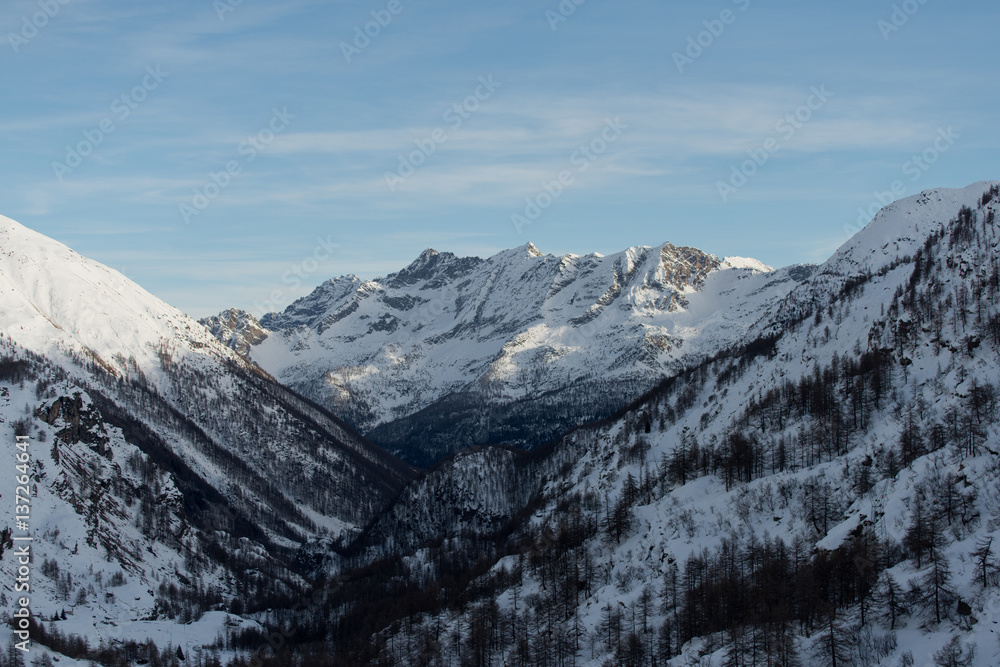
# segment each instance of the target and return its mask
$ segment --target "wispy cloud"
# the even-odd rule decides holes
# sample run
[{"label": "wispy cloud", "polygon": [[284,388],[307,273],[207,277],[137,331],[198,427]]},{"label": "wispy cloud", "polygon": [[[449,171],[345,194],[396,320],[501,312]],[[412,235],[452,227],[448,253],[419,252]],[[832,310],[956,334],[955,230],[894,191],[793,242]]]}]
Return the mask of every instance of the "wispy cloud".
[{"label": "wispy cloud", "polygon": [[[962,138],[913,187],[991,178],[999,135],[993,131],[998,94],[991,86],[994,6],[978,1],[967,7],[940,5],[887,45],[874,26],[883,9],[859,3],[833,7],[794,3],[750,11],[681,77],[669,56],[709,16],[703,3],[638,0],[583,5],[554,33],[544,15],[551,3],[410,2],[349,64],[340,49],[381,5],[329,0],[230,3],[222,18],[210,0],[183,0],[156,4],[72,0],[23,49],[0,54],[8,96],[0,112],[0,201],[5,213],[68,234],[87,249],[116,254],[145,283],[183,304],[249,297],[281,268],[267,253],[294,261],[297,247],[335,229],[352,246],[344,268],[362,274],[377,266],[394,271],[428,245],[489,250],[525,241],[511,230],[508,216],[568,166],[575,152],[596,139],[608,117],[628,125],[531,228],[531,239],[542,247],[608,250],[671,238],[729,254],[776,253],[760,258],[774,265],[816,258],[855,216],[856,202],[899,177],[901,162],[926,147],[940,125],[961,127]],[[777,131],[777,123],[807,100],[811,86],[825,84],[834,96],[804,124],[728,207],[721,204],[714,184]],[[172,75],[60,184],[51,166],[109,114],[113,100],[136,86],[146,65],[158,65]],[[194,222],[186,226],[177,211],[234,159],[242,169]],[[286,108],[297,118],[250,162],[240,144],[264,128],[275,107]],[[445,114],[474,91],[480,76],[491,76],[503,85],[455,128]],[[437,129],[448,134],[407,178],[389,188],[385,180]],[[0,36],[19,28],[23,16],[38,11],[37,0],[10,0],[0,13]],[[232,257],[192,251],[201,247],[231,251]],[[811,209],[808,226],[789,213]]]}]

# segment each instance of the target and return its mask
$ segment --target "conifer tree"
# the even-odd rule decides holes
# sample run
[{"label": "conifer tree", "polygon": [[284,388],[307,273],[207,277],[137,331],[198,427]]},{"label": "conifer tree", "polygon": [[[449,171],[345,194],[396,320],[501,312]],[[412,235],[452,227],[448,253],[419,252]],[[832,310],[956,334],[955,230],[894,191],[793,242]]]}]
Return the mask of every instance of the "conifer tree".
[{"label": "conifer tree", "polygon": [[984,588],[989,587],[991,579],[990,574],[995,569],[995,565],[992,559],[992,536],[986,536],[977,539],[974,549],[971,554],[977,566],[977,578]]},{"label": "conifer tree", "polygon": [[842,619],[837,616],[836,609],[830,604],[825,616],[823,628],[816,636],[812,649],[813,665],[820,667],[848,667],[851,663],[851,645],[849,631]]}]

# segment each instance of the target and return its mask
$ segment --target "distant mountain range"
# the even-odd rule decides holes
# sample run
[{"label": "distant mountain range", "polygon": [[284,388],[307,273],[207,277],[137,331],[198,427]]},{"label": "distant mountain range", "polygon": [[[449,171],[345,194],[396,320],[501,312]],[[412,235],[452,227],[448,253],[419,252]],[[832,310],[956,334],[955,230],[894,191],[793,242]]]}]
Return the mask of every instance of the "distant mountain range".
[{"label": "distant mountain range", "polygon": [[533,449],[574,425],[612,414],[686,364],[737,344],[759,317],[811,275],[815,267],[802,265],[776,271],[754,259],[718,258],[696,249],[671,245],[634,247],[611,256],[544,255],[530,243],[483,259],[427,250],[402,271],[369,282],[350,275],[327,281],[280,313],[267,314],[259,322],[248,313],[232,309],[202,321],[219,339],[287,385],[338,414],[377,443],[415,465],[428,466],[451,452],[474,445],[501,444]]}]

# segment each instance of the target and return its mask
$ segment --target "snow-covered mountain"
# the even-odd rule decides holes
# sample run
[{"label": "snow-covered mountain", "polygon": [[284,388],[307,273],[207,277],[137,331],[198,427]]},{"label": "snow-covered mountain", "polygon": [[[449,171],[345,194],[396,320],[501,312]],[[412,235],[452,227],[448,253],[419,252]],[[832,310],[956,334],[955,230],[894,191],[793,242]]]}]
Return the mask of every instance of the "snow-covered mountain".
[{"label": "snow-covered mountain", "polygon": [[[30,435],[34,465],[31,508],[38,617],[67,609],[69,617],[46,625],[45,641],[64,655],[97,659],[63,637],[70,632],[144,661],[152,650],[121,642],[151,636],[161,648],[180,644],[194,664],[212,663],[214,651],[234,665],[771,665],[959,666],[1000,664],[1000,296],[1000,182],[956,190],[934,190],[894,203],[822,265],[772,271],[749,260],[718,260],[690,248],[638,248],[610,257],[546,257],[529,245],[480,261],[427,252],[410,268],[376,282],[339,279],[262,323],[232,311],[207,323],[228,345],[121,277],[5,220],[0,232],[0,434],[14,451],[14,432]],[[602,369],[616,385],[585,378],[577,419],[610,387],[646,386],[598,421],[580,425],[557,400],[543,408],[573,426],[532,452],[509,446],[476,446],[446,456],[426,471],[414,471],[373,447],[317,405],[285,388],[228,346],[300,378],[334,352],[368,354],[397,334],[400,363],[355,374],[400,397],[430,369],[456,384],[427,382],[424,408],[463,421],[471,395],[485,414],[519,405],[529,394],[515,379],[561,394],[560,378]],[[5,542],[0,567],[11,582],[17,567]],[[316,388],[336,387],[320,364]],[[13,476],[0,486],[4,499],[16,496]],[[402,412],[372,431],[414,418]],[[664,346],[647,347],[648,335],[664,337]],[[565,286],[552,283],[566,264]]]},{"label": "snow-covered mountain", "polygon": [[811,273],[812,266],[798,266],[776,271],[751,258],[719,258],[691,248],[670,245],[634,247],[611,256],[544,255],[530,243],[483,259],[427,250],[403,271],[368,282],[349,275],[328,281],[281,313],[265,315],[259,323],[249,314],[231,310],[203,322],[222,340],[289,386],[338,413],[377,442],[410,462],[427,465],[465,446],[500,443],[530,448],[552,439],[571,425],[610,415],[694,358],[713,354],[740,341],[756,318]]},{"label": "snow-covered mountain", "polygon": [[332,642],[346,662],[369,655],[391,664],[754,665],[1000,665],[1000,469],[1000,226],[1000,183],[979,183],[962,190],[934,190],[896,203],[747,327],[744,341],[673,375],[613,418],[576,429],[531,455],[489,446],[451,456],[412,484],[364,538],[355,563],[393,563],[344,573],[330,588],[345,609]]},{"label": "snow-covered mountain", "polygon": [[[219,342],[204,327],[115,272],[6,218],[0,218],[0,432],[12,471],[0,485],[0,493],[13,511],[15,434],[29,436],[33,477],[29,524],[35,570],[32,609],[38,619],[73,608],[76,620],[65,627],[90,638],[131,638],[147,620],[154,635],[157,620],[191,618],[202,613],[259,606],[272,597],[303,589],[317,566],[332,557],[393,500],[415,471],[358,435],[337,418],[283,386]],[[13,583],[17,564],[9,556],[0,563],[6,580]]]}]

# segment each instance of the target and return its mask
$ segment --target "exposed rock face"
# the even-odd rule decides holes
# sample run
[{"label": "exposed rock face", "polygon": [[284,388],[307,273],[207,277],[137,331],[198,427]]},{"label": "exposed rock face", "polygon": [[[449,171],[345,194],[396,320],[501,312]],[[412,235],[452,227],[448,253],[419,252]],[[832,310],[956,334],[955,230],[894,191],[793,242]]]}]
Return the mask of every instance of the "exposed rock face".
[{"label": "exposed rock face", "polygon": [[231,308],[217,315],[199,320],[201,324],[205,325],[218,340],[245,357],[249,355],[251,347],[260,343],[268,337],[268,332],[253,315],[239,309]]}]

